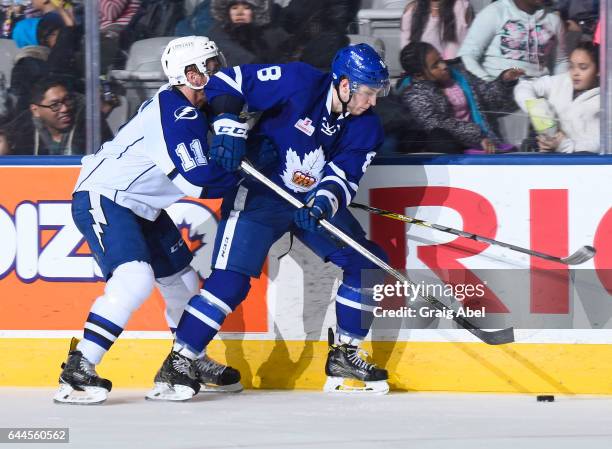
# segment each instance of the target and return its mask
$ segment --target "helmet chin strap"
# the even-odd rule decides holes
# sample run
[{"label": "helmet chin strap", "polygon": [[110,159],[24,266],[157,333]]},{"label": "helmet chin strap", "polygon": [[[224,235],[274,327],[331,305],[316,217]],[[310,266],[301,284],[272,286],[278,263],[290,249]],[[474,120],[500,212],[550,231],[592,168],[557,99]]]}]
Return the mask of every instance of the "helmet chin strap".
[{"label": "helmet chin strap", "polygon": [[196,90],[200,90],[204,89],[204,88],[207,83],[204,83],[202,86],[198,87],[192,84],[186,79],[184,84],[190,88]]},{"label": "helmet chin strap", "polygon": [[351,101],[352,97],[352,93],[349,87],[349,97],[347,101],[343,101],[339,89],[341,80],[347,78],[343,77],[342,77],[338,83],[339,84],[334,84],[334,87],[336,91],[339,100],[342,106],[342,116],[346,115],[348,111],[348,103]]}]

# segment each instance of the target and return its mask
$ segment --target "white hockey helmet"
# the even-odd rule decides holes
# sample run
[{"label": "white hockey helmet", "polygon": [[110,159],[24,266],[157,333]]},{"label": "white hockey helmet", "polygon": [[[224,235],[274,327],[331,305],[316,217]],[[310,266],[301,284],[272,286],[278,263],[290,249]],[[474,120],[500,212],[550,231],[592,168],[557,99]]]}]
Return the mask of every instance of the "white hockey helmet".
[{"label": "white hockey helmet", "polygon": [[189,83],[185,75],[185,68],[195,64],[199,71],[209,77],[213,74],[207,67],[207,61],[212,58],[216,58],[220,66],[225,66],[225,61],[223,56],[216,44],[207,37],[201,36],[188,36],[175,39],[169,42],[164,50],[161,59],[163,70],[171,85],[185,85],[197,90],[201,89],[205,86],[194,86]]}]

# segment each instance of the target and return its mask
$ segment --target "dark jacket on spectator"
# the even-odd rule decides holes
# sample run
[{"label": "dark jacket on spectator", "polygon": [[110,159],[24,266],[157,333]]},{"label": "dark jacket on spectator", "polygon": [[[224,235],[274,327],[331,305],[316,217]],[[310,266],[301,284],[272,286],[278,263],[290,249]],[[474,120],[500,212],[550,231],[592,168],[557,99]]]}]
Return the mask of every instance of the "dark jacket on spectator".
[{"label": "dark jacket on spectator", "polygon": [[510,112],[517,108],[512,95],[516,82],[505,82],[499,77],[494,81],[486,82],[468,72],[461,67],[451,68],[452,78],[461,86],[470,107],[471,122],[456,120],[453,108],[443,91],[435,82],[427,80],[415,80],[405,79],[400,86],[404,106],[408,108],[415,123],[424,131],[442,130],[448,132],[455,139],[467,147],[478,148],[483,138],[496,138],[494,128],[487,118],[485,111]]},{"label": "dark jacket on spectator", "polygon": [[289,36],[282,28],[271,24],[271,17],[270,2],[266,0],[247,0],[253,10],[253,23],[235,25],[230,22],[229,15],[229,9],[233,0],[211,0],[211,12],[216,21],[208,32],[208,37],[216,43],[223,53],[229,65],[235,65],[255,63],[285,62],[286,58],[282,55],[281,47]]},{"label": "dark jacket on spectator", "polygon": [[[86,142],[85,109],[82,99],[75,108],[74,124],[70,130],[64,134],[61,142],[57,143],[53,141],[50,134],[46,129],[37,119],[33,117],[29,109],[24,111],[13,120],[1,128],[7,133],[11,154],[16,155],[81,155],[87,153]],[[101,128],[102,136],[102,141],[110,140],[113,136],[107,122],[103,119]]]},{"label": "dark jacket on spectator", "polygon": [[291,38],[284,44],[285,51],[291,60],[299,60],[313,65],[318,68],[327,70],[336,51],[350,43],[347,35],[349,27],[356,22],[356,15],[362,0],[293,0],[284,8],[280,9],[277,20],[287,32],[291,34]]},{"label": "dark jacket on spectator", "polygon": [[[38,80],[50,77],[59,78],[65,81],[70,90],[83,91],[82,80],[82,69],[76,61],[79,61],[77,53],[80,37],[75,27],[69,27],[61,26],[56,45],[50,49],[42,45],[25,47],[17,54],[11,74],[11,94],[17,98],[17,102],[14,113],[18,114],[29,107],[29,94],[32,84]],[[55,15],[54,13],[50,13],[45,16]],[[44,17],[39,23],[43,23]],[[62,20],[58,16],[57,20]]]}]

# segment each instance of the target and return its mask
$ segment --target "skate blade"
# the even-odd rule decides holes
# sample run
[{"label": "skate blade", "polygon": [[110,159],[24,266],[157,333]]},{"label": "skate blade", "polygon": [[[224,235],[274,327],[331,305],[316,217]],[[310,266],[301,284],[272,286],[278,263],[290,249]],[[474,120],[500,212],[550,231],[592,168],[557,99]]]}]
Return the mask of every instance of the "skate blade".
[{"label": "skate blade", "polygon": [[324,387],[324,392],[336,394],[351,394],[374,395],[386,395],[389,391],[389,386],[386,380],[376,381],[371,381],[365,382],[353,379],[347,379],[339,377],[328,377]]},{"label": "skate blade", "polygon": [[195,395],[195,391],[190,387],[182,385],[176,385],[172,386],[166,383],[155,383],[155,387],[150,391],[149,391],[145,397],[147,400],[164,401],[186,401],[190,399]]},{"label": "skate blade", "polygon": [[84,387],[84,391],[79,391],[67,384],[61,384],[53,399],[55,403],[62,404],[91,405],[95,405],[103,403],[107,398],[108,392],[109,391],[101,387]]},{"label": "skate blade", "polygon": [[203,383],[201,385],[200,393],[238,393],[243,391],[244,387],[239,381],[237,383],[226,385],[207,384]]}]

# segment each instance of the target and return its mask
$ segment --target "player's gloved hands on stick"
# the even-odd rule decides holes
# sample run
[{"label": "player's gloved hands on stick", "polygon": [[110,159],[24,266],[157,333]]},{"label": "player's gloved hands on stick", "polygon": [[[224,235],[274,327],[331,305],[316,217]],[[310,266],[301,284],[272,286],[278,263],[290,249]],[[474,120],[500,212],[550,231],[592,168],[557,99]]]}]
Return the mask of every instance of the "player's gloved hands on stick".
[{"label": "player's gloved hands on stick", "polygon": [[213,125],[215,132],[209,152],[211,159],[228,171],[237,171],[246,153],[246,141],[248,134],[248,125],[238,119],[237,115],[231,114],[222,114],[216,118]]},{"label": "player's gloved hands on stick", "polygon": [[320,227],[318,222],[331,216],[333,211],[330,199],[322,195],[315,196],[311,206],[306,206],[297,210],[294,214],[294,221],[299,228],[312,232],[316,232]]}]

